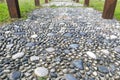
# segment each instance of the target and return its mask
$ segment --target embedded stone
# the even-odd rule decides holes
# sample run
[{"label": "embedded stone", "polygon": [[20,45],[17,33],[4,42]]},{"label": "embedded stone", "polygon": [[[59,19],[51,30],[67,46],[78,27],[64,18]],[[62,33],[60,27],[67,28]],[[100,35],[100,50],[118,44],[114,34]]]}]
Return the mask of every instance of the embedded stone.
[{"label": "embedded stone", "polygon": [[19,52],[19,53],[12,55],[12,59],[16,59],[20,58],[24,56],[24,52]]},{"label": "embedded stone", "polygon": [[39,60],[39,57],[37,56],[32,56],[31,55],[30,60],[33,61]]},{"label": "embedded stone", "polygon": [[78,68],[82,70],[84,69],[83,62],[83,60],[75,60],[77,61],[73,61],[73,65]]},{"label": "embedded stone", "polygon": [[46,48],[47,53],[48,52],[52,52],[56,50],[52,47],[48,47],[50,48]]},{"label": "embedded stone", "polygon": [[39,77],[44,77],[48,75],[48,69],[44,67],[37,67],[34,71],[35,75]]},{"label": "embedded stone", "polygon": [[94,59],[97,59],[96,55],[92,52],[88,51],[89,52],[86,52],[88,56]]},{"label": "embedded stone", "polygon": [[106,73],[105,74],[109,73],[109,71],[107,67],[103,66],[98,66],[98,70],[102,73]]}]

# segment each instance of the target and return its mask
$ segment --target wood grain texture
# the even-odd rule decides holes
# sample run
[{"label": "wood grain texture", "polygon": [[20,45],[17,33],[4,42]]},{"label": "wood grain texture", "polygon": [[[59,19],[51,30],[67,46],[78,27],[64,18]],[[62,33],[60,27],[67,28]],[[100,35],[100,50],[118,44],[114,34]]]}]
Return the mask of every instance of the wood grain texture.
[{"label": "wood grain texture", "polygon": [[89,6],[89,0],[84,0],[84,6]]},{"label": "wood grain texture", "polygon": [[35,6],[40,6],[40,1],[39,0],[35,0]]},{"label": "wood grain texture", "polygon": [[20,12],[18,1],[19,0],[6,0],[8,7],[9,13],[11,18],[20,18],[21,17]]},{"label": "wood grain texture", "polygon": [[114,13],[116,6],[117,0],[105,0],[104,8],[102,16],[104,19],[113,19],[114,15]]}]

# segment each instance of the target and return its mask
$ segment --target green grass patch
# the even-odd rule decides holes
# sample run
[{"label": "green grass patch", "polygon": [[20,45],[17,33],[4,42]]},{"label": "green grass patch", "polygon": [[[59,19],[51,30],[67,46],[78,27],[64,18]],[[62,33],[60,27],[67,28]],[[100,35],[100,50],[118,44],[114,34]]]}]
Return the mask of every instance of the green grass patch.
[{"label": "green grass patch", "polygon": [[9,15],[7,5],[6,3],[0,3],[0,22],[3,22],[9,19],[10,18]]},{"label": "green grass patch", "polygon": [[[19,1],[19,5],[22,18],[25,19],[27,17],[28,13],[35,9],[36,8],[41,8],[39,7],[35,7],[35,5],[34,0],[17,0]],[[14,20],[10,18],[7,5],[6,2],[2,2],[4,3],[0,2],[0,24],[4,23],[5,22],[10,22]],[[44,4],[44,0],[40,0],[40,4]]]},{"label": "green grass patch", "polygon": [[47,80],[47,78],[45,77],[40,77],[39,80]]},{"label": "green grass patch", "polygon": [[[104,1],[102,0],[90,0],[90,2],[89,6],[92,7],[97,10],[102,11],[103,11],[104,5]],[[116,19],[119,20],[120,20],[120,8],[119,10],[120,6],[120,0],[118,0],[115,12],[114,14]],[[83,4],[84,4],[84,0],[80,0],[80,3]]]},{"label": "green grass patch", "polygon": [[22,17],[26,17],[27,13],[33,10],[34,8],[35,10],[34,0],[19,0],[19,3],[21,15]]}]

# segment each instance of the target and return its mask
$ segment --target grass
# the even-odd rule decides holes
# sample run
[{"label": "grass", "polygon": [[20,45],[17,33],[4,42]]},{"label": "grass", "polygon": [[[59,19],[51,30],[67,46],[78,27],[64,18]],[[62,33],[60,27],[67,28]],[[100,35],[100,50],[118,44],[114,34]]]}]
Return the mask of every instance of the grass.
[{"label": "grass", "polygon": [[[27,17],[27,14],[36,8],[37,8],[39,7],[35,7],[34,2],[34,0],[18,0],[19,2],[20,9],[21,13],[21,15],[23,19]],[[13,19],[10,18],[7,5],[6,2],[2,2],[4,3],[0,2],[0,24],[4,23],[5,22],[11,22]],[[44,0],[40,0],[40,3],[43,4],[44,2]]]},{"label": "grass", "polygon": [[9,19],[9,14],[7,8],[8,10],[6,3],[0,3],[0,22],[3,22]]},{"label": "grass", "polygon": [[45,77],[40,77],[39,80],[47,80],[47,78]]},{"label": "grass", "polygon": [[[103,11],[104,5],[104,1],[102,0],[90,0],[90,7],[92,7],[97,10],[102,11]],[[120,6],[120,0],[118,0],[116,8],[114,15],[117,20],[120,20],[120,8],[119,10]],[[80,3],[83,4],[84,2],[84,0],[80,0]]]}]

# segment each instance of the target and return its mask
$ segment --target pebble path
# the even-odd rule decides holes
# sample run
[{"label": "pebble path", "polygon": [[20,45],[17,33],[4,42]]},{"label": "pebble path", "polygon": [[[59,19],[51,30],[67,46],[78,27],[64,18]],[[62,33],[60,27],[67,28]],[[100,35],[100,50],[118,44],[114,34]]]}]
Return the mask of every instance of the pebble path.
[{"label": "pebble path", "polygon": [[67,7],[61,7],[59,8],[43,8],[34,10],[28,17],[26,20],[22,21],[17,21],[8,25],[2,26],[0,28],[0,80],[39,80],[38,77],[47,77],[47,80],[119,80],[120,78],[120,23],[116,20],[115,19],[111,20],[106,20],[101,18],[101,12],[99,12],[91,8],[75,7],[77,8]]}]

